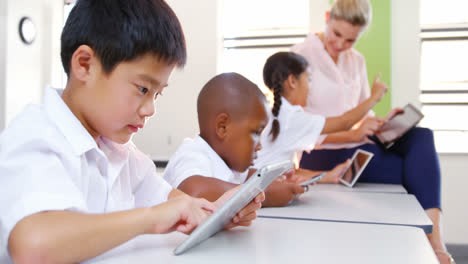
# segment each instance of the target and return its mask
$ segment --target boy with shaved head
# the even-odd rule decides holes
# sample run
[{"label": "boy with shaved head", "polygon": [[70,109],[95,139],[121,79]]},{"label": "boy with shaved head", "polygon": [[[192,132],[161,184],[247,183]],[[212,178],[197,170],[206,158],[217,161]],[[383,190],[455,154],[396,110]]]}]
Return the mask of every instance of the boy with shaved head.
[{"label": "boy with shaved head", "polygon": [[[262,132],[268,122],[268,107],[265,96],[256,85],[244,77],[236,73],[223,73],[210,80],[202,89],[198,97],[197,106],[200,134],[193,139],[186,139],[169,161],[163,176],[172,186],[196,197],[202,197],[211,201],[218,199],[225,192],[240,184],[244,183],[247,177],[247,169],[252,165],[258,151],[262,147],[259,140]],[[295,183],[289,182],[274,182],[265,191],[266,196],[263,206],[285,206],[298,194],[304,192],[303,188]]]}]

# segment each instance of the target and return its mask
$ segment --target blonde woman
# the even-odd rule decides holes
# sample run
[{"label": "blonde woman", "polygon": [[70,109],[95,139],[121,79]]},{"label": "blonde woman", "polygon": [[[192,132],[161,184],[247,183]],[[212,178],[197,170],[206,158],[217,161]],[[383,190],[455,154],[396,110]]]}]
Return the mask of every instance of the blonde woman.
[{"label": "blonde woman", "polygon": [[[357,147],[374,153],[374,158],[361,176],[359,181],[402,184],[407,189],[409,193],[414,194],[423,207],[433,223],[433,233],[428,236],[430,242],[441,263],[451,263],[452,259],[446,250],[441,234],[440,170],[437,154],[435,150],[432,131],[424,128],[413,128],[391,148],[387,150],[371,141],[372,137],[382,124],[381,120],[370,111],[368,115],[355,125],[353,129],[321,136],[315,150],[309,153],[304,153],[301,160],[301,168],[318,171],[331,169],[351,156]],[[365,59],[353,46],[370,22],[372,14],[371,6],[368,0],[337,0],[333,5],[326,21],[326,27],[324,32],[310,33],[304,41],[294,46],[291,50],[307,58],[309,65],[309,90],[305,111],[327,117],[338,116],[355,107],[368,98],[370,94]],[[402,109],[394,109],[388,114],[387,119],[399,113]],[[374,81],[373,86],[382,84],[377,76]],[[328,181],[337,182],[337,179],[328,179]]]}]

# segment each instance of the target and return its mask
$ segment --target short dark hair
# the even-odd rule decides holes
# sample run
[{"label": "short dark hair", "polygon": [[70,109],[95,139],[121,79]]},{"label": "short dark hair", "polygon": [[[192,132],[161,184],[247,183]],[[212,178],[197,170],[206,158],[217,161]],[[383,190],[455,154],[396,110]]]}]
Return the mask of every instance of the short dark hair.
[{"label": "short dark hair", "polygon": [[[278,52],[269,57],[266,62],[263,69],[263,78],[265,85],[274,93],[274,102],[272,110],[273,117],[278,117],[281,105],[281,98],[283,94],[283,83],[291,74],[297,78],[304,72],[306,71],[309,64],[303,56],[292,52]],[[274,118],[270,134],[272,137],[272,141],[275,141],[280,131],[280,125],[278,119]]]},{"label": "short dark hair", "polygon": [[89,45],[100,60],[105,73],[110,73],[118,63],[132,60],[149,53],[157,56],[169,64],[175,63],[180,67],[184,67],[186,60],[186,49],[185,38],[179,20],[171,8],[162,0],[78,0],[69,15],[61,35],[61,56],[64,69],[69,77],[71,57],[80,45]]}]

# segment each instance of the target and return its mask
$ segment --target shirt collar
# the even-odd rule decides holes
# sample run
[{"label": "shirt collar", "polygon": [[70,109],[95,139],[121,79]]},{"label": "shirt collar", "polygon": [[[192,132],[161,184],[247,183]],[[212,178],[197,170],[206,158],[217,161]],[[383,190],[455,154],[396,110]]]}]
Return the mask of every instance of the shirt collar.
[{"label": "shirt collar", "polygon": [[82,124],[65,103],[61,97],[63,90],[50,87],[47,87],[45,91],[44,100],[44,106],[46,113],[52,121],[65,137],[72,147],[75,154],[79,156],[92,149],[98,149],[96,142]]},{"label": "shirt collar", "polygon": [[198,141],[202,145],[209,151],[209,155],[214,159],[214,163],[217,168],[216,171],[217,173],[219,168],[223,173],[229,173],[229,175],[236,175],[240,172],[238,172],[229,168],[227,164],[225,162],[212,148],[202,137],[198,135],[194,140],[194,141]]},{"label": "shirt collar", "polygon": [[292,105],[285,97],[281,96],[281,106],[279,114],[280,113],[281,115],[281,111],[285,112],[289,111],[289,109],[297,107],[302,108],[301,106],[296,105]]}]

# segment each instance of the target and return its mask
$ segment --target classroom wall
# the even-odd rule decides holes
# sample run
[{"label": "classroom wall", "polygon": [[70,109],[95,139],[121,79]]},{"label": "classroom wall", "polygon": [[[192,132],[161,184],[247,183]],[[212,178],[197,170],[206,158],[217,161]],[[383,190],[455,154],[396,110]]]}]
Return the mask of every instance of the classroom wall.
[{"label": "classroom wall", "polygon": [[[63,18],[62,9],[62,2],[53,0],[38,0],[34,1],[22,0],[2,0],[0,4],[0,121],[0,131],[29,103],[39,103],[42,98],[43,89],[46,84],[53,83],[51,76],[57,67],[57,54],[59,54],[59,40],[56,34],[60,31]],[[35,24],[37,34],[35,40],[31,45],[27,45],[22,42],[18,32],[20,19],[25,16],[30,17]]]},{"label": "classroom wall", "polygon": [[[454,244],[462,244],[468,247],[468,227],[466,223],[468,222],[468,211],[467,207],[468,201],[467,189],[468,183],[468,154],[439,154],[442,176],[442,202],[443,218],[444,236],[447,243]],[[468,256],[468,252],[465,252],[464,256]]]},{"label": "classroom wall", "polygon": [[204,84],[217,74],[217,63],[221,39],[218,29],[218,16],[219,0],[190,1],[170,0],[168,2],[179,18],[185,33],[187,43],[188,57],[187,64],[183,70],[174,72],[169,81],[169,86],[164,90],[163,95],[156,101],[156,113],[141,132],[135,135],[133,140],[139,148],[156,160],[168,160],[171,155],[186,137],[192,137],[198,134],[198,127],[196,105],[198,94]]},{"label": "classroom wall", "polygon": [[7,23],[6,24],[7,18],[7,1],[0,1],[0,131],[4,129],[5,125],[5,90],[6,92],[5,86],[6,64],[6,58],[5,60],[6,55]]},{"label": "classroom wall", "polygon": [[[41,68],[41,51],[43,34],[38,34],[36,39],[32,45],[26,45],[21,42],[18,32],[18,27],[21,17],[28,15],[36,24],[36,28],[40,28],[42,22],[41,5],[41,1],[33,2],[25,0],[20,0],[16,1],[10,0],[2,1],[2,26],[2,39],[1,55],[2,65],[0,78],[2,89],[1,99],[2,117],[0,127],[2,130],[14,116],[20,111],[28,101],[39,102],[41,95],[41,90],[39,87],[42,83]],[[27,75],[27,78],[22,77]]]},{"label": "classroom wall", "polygon": [[419,98],[420,56],[420,42],[419,1],[392,0],[391,5],[392,20],[391,29],[391,48],[392,52],[391,63],[391,70],[392,74],[391,85],[392,92],[391,97],[392,107],[403,106],[410,102],[416,106],[420,106]]}]

